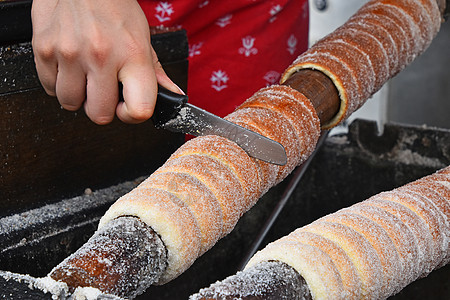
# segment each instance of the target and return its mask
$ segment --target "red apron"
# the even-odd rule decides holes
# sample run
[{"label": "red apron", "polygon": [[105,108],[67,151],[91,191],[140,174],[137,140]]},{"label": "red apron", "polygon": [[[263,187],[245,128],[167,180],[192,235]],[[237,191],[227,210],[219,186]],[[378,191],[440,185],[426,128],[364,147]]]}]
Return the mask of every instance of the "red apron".
[{"label": "red apron", "polygon": [[138,0],[151,26],[180,26],[187,31],[189,46],[189,55],[188,92],[190,102],[222,117],[230,113],[257,90],[265,86],[278,83],[281,73],[297,56],[307,49],[308,37],[308,0],[178,0],[168,1]]}]

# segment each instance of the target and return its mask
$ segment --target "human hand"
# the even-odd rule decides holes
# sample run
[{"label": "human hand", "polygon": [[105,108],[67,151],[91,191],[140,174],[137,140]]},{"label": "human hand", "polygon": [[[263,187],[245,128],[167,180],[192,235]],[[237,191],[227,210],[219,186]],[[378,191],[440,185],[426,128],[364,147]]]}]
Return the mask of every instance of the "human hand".
[{"label": "human hand", "polygon": [[[156,100],[157,82],[178,94],[181,90],[167,77],[150,43],[150,30],[144,14],[136,0],[34,0],[32,8],[33,36],[32,42],[38,76],[45,90],[49,95],[56,96],[63,108],[74,111],[83,106],[88,117],[97,124],[106,124],[112,121],[115,114],[125,123],[137,123],[147,120],[153,113]],[[123,93],[124,101],[119,102],[119,82],[123,83]]]}]

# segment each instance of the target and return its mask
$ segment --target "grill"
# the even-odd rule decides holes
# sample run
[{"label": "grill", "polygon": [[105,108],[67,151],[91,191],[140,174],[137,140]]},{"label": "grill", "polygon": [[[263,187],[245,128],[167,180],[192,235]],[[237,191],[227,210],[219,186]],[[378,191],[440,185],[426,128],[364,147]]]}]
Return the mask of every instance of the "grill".
[{"label": "grill", "polygon": [[[32,291],[7,278],[10,272],[42,278],[56,265],[86,242],[95,230],[100,217],[116,199],[130,190],[166,160],[169,155],[185,140],[182,135],[157,130],[149,123],[130,127],[116,120],[110,125],[101,127],[93,125],[83,113],[74,113],[61,110],[55,99],[45,95],[38,82],[34,67],[31,46],[26,40],[30,34],[27,22],[21,30],[21,41],[12,40],[10,32],[16,24],[12,20],[0,43],[0,233],[0,299],[52,299],[37,291]],[[175,280],[163,286],[153,286],[136,299],[183,299],[214,282],[236,273],[255,250],[301,226],[305,225],[322,216],[365,199],[379,192],[392,189],[431,173],[450,164],[450,130],[387,123],[382,135],[378,134],[376,123],[356,119],[350,126],[348,133],[327,137],[307,167],[296,170],[283,182],[269,191],[253,208],[241,218],[234,231],[196,261],[192,267]],[[187,85],[187,41],[184,31],[154,32],[152,43],[167,73],[183,89]],[[414,283],[391,299],[450,299],[450,267],[449,265]],[[7,2],[1,6],[0,14],[10,14],[12,9],[29,9],[29,1],[19,2],[12,6]]]},{"label": "grill", "polygon": [[[290,183],[295,180],[297,170],[283,182],[268,192],[248,213],[243,216],[232,233],[220,241],[209,251],[197,260],[192,267],[175,280],[163,286],[153,286],[136,299],[184,299],[201,288],[235,273],[249,255],[254,252],[254,240],[260,240],[261,247],[299,227],[305,225],[322,216],[365,199],[379,192],[392,189],[431,173],[438,169],[450,164],[450,130],[431,128],[413,127],[391,124],[386,125],[383,136],[378,136],[376,124],[368,121],[356,120],[351,125],[348,133],[329,137],[325,140],[296,187]],[[90,237],[95,229],[99,218],[112,202],[135,186],[140,178],[96,190],[92,193],[65,199],[0,219],[0,241],[3,246],[0,255],[0,264],[3,270],[40,277],[44,276],[67,255],[74,251]],[[450,292],[450,267],[446,266],[411,284],[392,299],[412,299],[425,298],[431,295],[436,299],[448,299]],[[281,195],[292,188],[291,195],[278,216],[269,229],[263,226],[277,208]],[[8,289],[8,281],[4,284]],[[14,284],[10,281],[9,288]]]}]

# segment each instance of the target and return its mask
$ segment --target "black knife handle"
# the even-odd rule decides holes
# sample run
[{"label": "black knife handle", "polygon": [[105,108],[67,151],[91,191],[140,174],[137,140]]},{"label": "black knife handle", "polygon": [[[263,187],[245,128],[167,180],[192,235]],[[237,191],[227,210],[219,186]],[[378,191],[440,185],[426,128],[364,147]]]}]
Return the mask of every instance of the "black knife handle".
[{"label": "black knife handle", "polygon": [[152,118],[155,127],[160,127],[168,121],[176,117],[183,105],[187,103],[188,99],[188,96],[176,93],[169,90],[165,88],[158,84],[157,98],[154,112]]}]

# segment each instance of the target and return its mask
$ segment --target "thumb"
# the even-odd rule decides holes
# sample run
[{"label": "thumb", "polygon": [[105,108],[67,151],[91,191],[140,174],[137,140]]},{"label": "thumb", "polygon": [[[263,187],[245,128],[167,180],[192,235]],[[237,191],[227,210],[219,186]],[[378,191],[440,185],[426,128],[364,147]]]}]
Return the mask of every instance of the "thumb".
[{"label": "thumb", "polygon": [[152,116],[156,100],[156,96],[157,88],[156,79],[149,61],[148,65],[137,63],[130,63],[121,68],[118,74],[123,86],[123,95],[124,101],[118,104],[116,110],[116,114],[120,120],[126,123],[136,124],[144,121],[148,119]]},{"label": "thumb", "polygon": [[157,56],[153,48],[152,47],[153,61],[153,65],[157,82],[162,86],[173,92],[185,95],[185,92],[168,77],[163,68],[157,57]]}]

